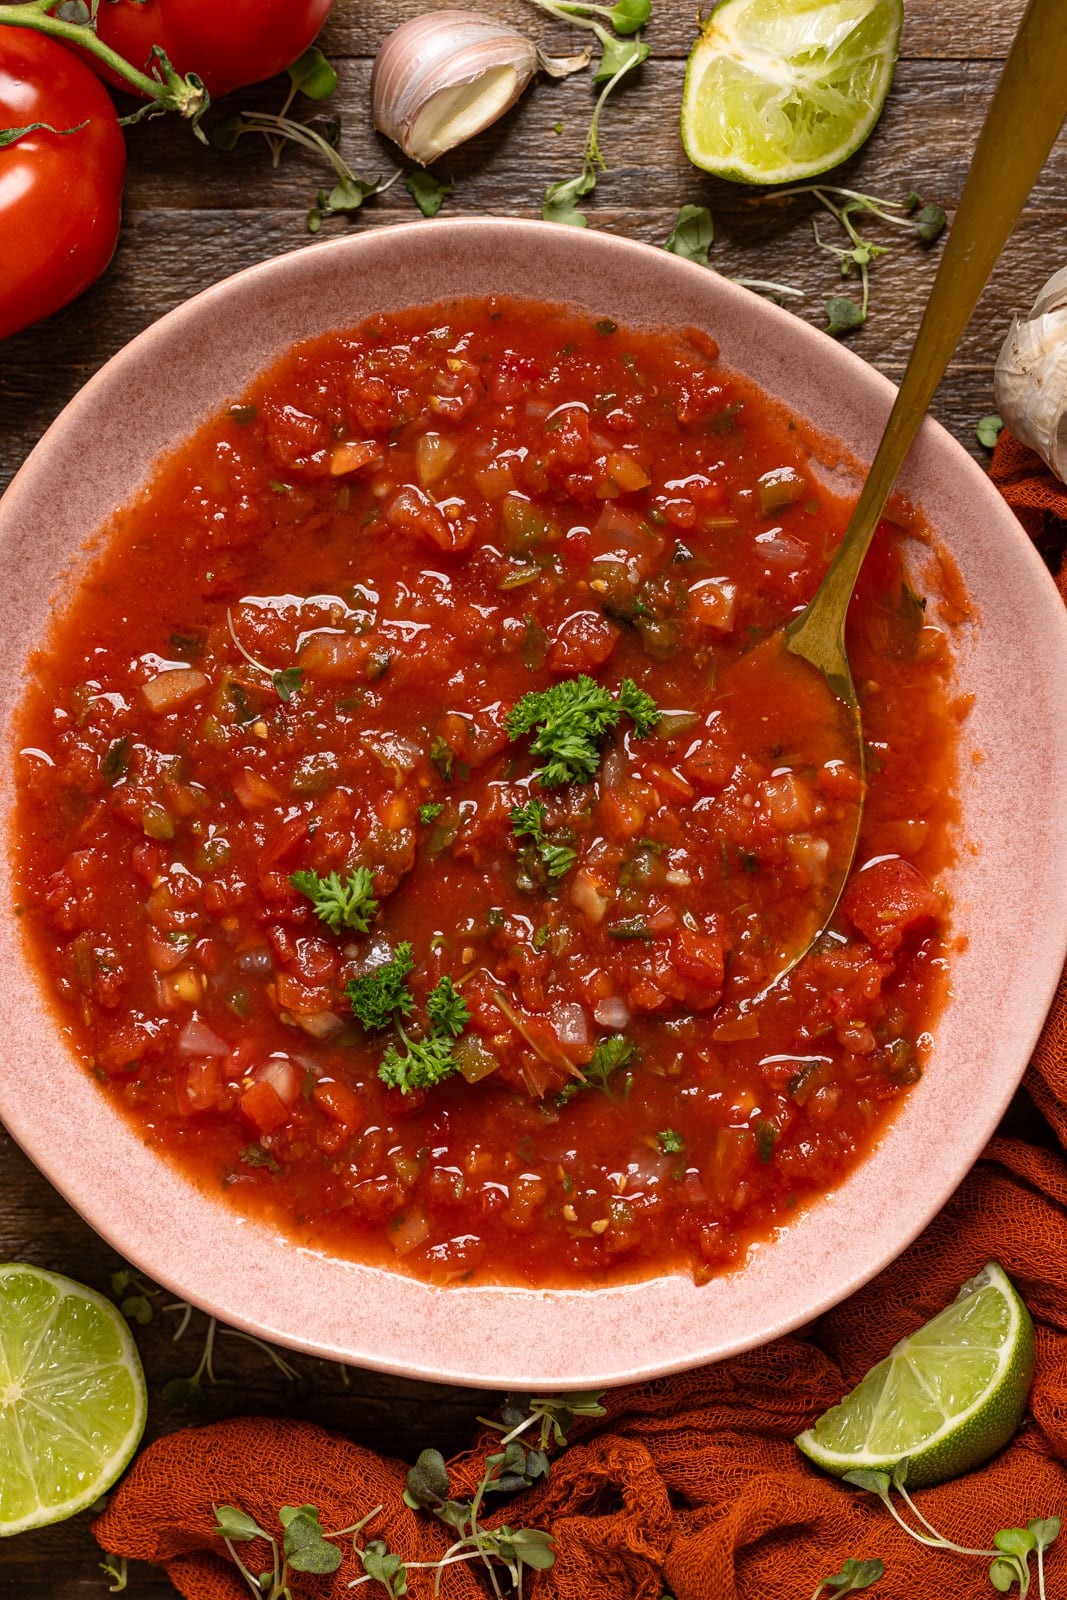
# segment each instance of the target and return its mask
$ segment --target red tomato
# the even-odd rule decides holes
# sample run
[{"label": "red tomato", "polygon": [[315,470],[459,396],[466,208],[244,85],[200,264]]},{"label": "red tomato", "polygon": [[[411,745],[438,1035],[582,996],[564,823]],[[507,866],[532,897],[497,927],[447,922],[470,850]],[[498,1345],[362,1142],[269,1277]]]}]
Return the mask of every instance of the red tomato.
[{"label": "red tomato", "polygon": [[[236,88],[276,76],[307,49],[320,30],[332,6],[332,0],[143,0],[111,0],[98,8],[97,27],[98,37],[138,68],[146,68],[153,45],[162,47],[178,73],[197,73],[213,97],[221,97]],[[102,74],[117,85],[120,80],[102,67]]]},{"label": "red tomato", "polygon": [[65,46],[28,29],[0,26],[0,128],[23,127],[39,121],[64,132],[34,131],[0,149],[0,324],[0,339],[47,316],[78,296],[102,273],[112,257],[118,237],[125,166],[125,144],[110,97],[93,73]]}]

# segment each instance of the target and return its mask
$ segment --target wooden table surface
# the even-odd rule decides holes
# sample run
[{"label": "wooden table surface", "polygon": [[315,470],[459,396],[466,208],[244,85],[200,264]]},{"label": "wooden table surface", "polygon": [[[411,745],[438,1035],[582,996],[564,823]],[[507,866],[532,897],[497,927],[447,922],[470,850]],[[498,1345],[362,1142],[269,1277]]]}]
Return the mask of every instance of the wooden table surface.
[{"label": "wooden table surface", "polygon": [[[237,269],[286,251],[316,246],[304,227],[306,209],[324,176],[310,159],[288,154],[274,171],[265,148],[249,138],[229,156],[202,147],[178,124],[164,119],[131,128],[124,227],[115,260],[104,278],[73,306],[0,345],[0,490],[62,407],[105,360],[162,313]],[[607,168],[587,208],[591,226],[661,245],[682,203],[707,203],[717,223],[712,262],[724,274],[784,282],[805,290],[798,314],[821,324],[823,301],[843,288],[833,261],[813,244],[810,200],[769,203],[756,193],[715,182],[688,165],[676,131],[684,65],[695,30],[692,0],[659,0],[646,35],[653,55],[636,80],[610,102],[601,126]],[[1024,0],[975,7],[971,0],[909,0],[897,76],[882,121],[864,150],[833,176],[836,182],[889,200],[915,190],[952,212],[998,70]],[[301,1415],[343,1428],[361,1441],[405,1455],[431,1443],[447,1451],[462,1443],[474,1414],[494,1403],[490,1396],[417,1384],[299,1358],[300,1389],[283,1379],[263,1353],[236,1338],[219,1337],[217,1371],[225,1383],[209,1391],[202,1421],[255,1411]],[[442,213],[536,216],[547,184],[576,174],[591,102],[590,82],[583,75],[563,82],[539,81],[501,123],[441,164],[456,186]],[[1012,310],[1027,306],[1048,275],[1067,260],[1067,137],[1061,136],[936,398],[933,411],[979,460],[974,423],[993,409],[992,367]],[[24,1260],[74,1276],[106,1292],[121,1263],[39,1174],[0,1128],[0,1260]],[[362,176],[390,175],[408,164],[370,127],[368,87],[374,53],[392,26],[431,7],[426,0],[338,0],[320,42],[340,73],[335,105],[343,118],[342,149]],[[876,236],[894,248],[873,267],[870,321],[849,338],[853,349],[890,377],[900,375],[938,253],[887,227]],[[105,1594],[98,1549],[83,1518],[0,1544],[0,1595],[36,1600]],[[207,1318],[197,1312],[179,1343],[172,1341],[178,1319],[159,1298],[151,1324],[136,1331],[151,1388],[148,1439],[182,1426],[191,1416],[163,1399],[163,1384],[194,1371],[202,1347]],[[400,182],[350,222],[327,222],[322,234],[406,223],[419,215]],[[567,49],[576,36],[521,0],[494,0],[488,7],[554,48]],[[129,1600],[158,1600],[174,1591],[154,1568],[133,1567],[129,1579]],[[278,82],[232,96],[231,108],[279,109],[283,90]]]}]

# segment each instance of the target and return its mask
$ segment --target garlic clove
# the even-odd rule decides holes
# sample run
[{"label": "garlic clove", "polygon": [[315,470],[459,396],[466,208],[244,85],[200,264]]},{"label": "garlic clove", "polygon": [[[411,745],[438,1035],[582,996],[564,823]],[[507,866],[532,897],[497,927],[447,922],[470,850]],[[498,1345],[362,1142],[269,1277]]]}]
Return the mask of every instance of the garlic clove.
[{"label": "garlic clove", "polygon": [[1054,274],[1041,291],[1027,317],[1015,316],[997,359],[994,375],[994,391],[998,409],[1007,428],[1022,442],[1034,450],[1061,480],[1067,482],[1067,267]]},{"label": "garlic clove", "polygon": [[494,19],[459,10],[442,10],[414,17],[387,36],[375,60],[371,82],[372,115],[376,128],[394,140],[408,157],[425,166],[490,125],[515,103],[539,67],[537,48],[519,32]]}]

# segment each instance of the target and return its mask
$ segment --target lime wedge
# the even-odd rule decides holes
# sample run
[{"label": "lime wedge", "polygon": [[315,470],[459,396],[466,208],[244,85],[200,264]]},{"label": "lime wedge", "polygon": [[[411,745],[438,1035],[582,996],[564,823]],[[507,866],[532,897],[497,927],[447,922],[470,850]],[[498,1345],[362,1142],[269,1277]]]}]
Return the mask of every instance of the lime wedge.
[{"label": "lime wedge", "polygon": [[696,166],[734,182],[765,185],[802,182],[843,162],[866,140],[878,119],[893,76],[903,15],[903,0],[726,0],[711,12],[689,57],[682,102],[681,131],[686,153]]},{"label": "lime wedge", "polygon": [[128,1327],[117,1307],[96,1292],[63,1277],[20,1264],[0,1265],[0,1537],[61,1520],[91,1505],[116,1480],[133,1455],[145,1426],[147,1403],[142,1367]]},{"label": "lime wedge", "polygon": [[1027,1308],[999,1265],[991,1262],[963,1286],[954,1302],[913,1334],[901,1340],[843,1400],[825,1413],[794,1442],[812,1462],[837,1476],[859,1469],[888,1471],[905,1456],[909,1460],[907,1485],[922,1487],[965,1473],[999,1450],[1016,1431],[1026,1406],[1034,1370],[1034,1331]]}]

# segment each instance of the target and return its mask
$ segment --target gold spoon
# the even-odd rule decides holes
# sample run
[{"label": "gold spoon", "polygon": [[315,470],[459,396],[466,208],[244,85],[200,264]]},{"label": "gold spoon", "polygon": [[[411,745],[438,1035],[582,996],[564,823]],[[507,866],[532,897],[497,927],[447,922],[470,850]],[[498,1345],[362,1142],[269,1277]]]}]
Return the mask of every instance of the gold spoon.
[{"label": "gold spoon", "polygon": [[[807,607],[785,630],[786,648],[815,667],[850,714],[864,764],[861,715],[845,648],[845,620],[856,580],[887,499],[932,398],[992,270],[1067,115],[1067,17],[1063,0],[1031,0],[1014,40],[982,128],[957,211],[894,405],[857,503],[829,569]],[[863,803],[857,810],[849,854],[835,892],[814,933],[778,973],[775,983],[799,962],[832,919],[856,854]]]}]

